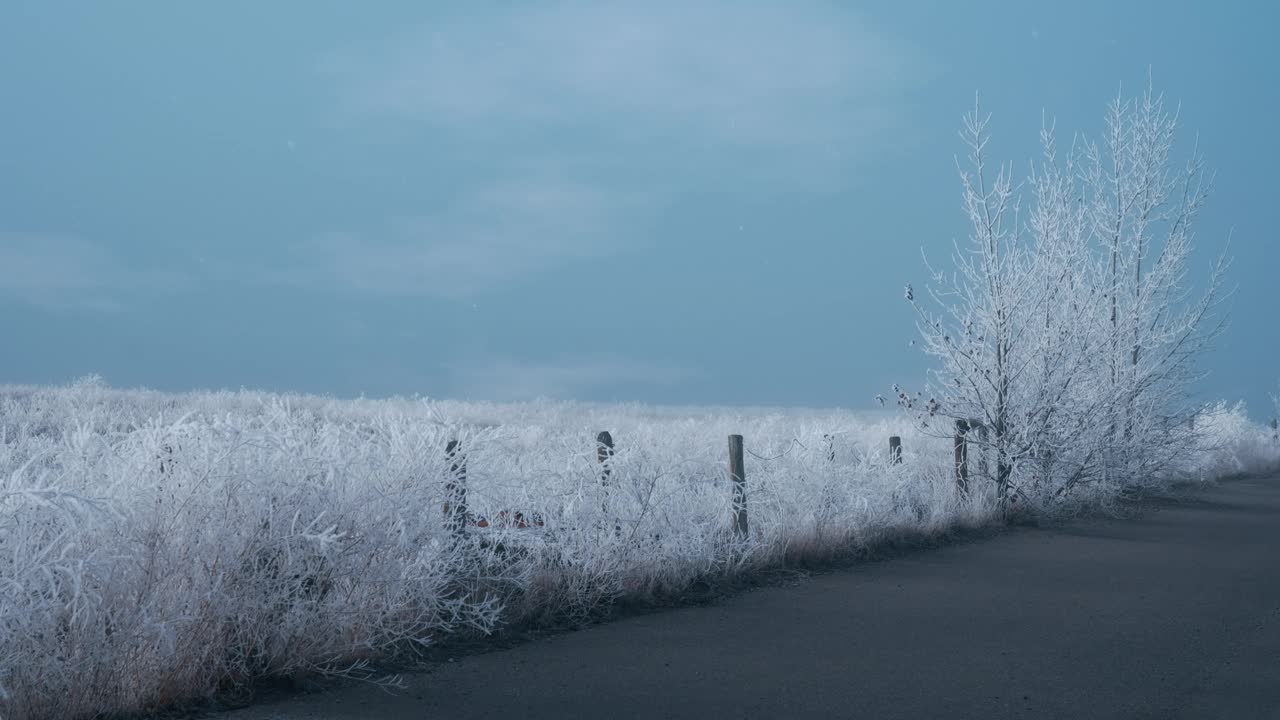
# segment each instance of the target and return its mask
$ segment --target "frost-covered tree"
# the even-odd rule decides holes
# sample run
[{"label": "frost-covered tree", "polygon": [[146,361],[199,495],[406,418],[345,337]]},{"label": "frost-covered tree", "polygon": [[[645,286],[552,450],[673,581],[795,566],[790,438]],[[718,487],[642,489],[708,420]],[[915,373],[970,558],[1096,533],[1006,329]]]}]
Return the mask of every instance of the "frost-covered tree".
[{"label": "frost-covered tree", "polygon": [[1115,98],[1108,107],[1104,141],[1084,145],[1082,199],[1101,260],[1096,287],[1101,291],[1106,317],[1101,347],[1108,390],[1108,470],[1130,478],[1159,472],[1184,442],[1171,428],[1181,428],[1199,411],[1188,399],[1188,387],[1200,374],[1195,362],[1223,327],[1215,311],[1221,299],[1226,262],[1220,257],[1202,294],[1195,295],[1188,277],[1196,220],[1212,184],[1197,150],[1180,168],[1171,160],[1178,115],[1165,109],[1162,97],[1149,88],[1137,99]]},{"label": "frost-covered tree", "polygon": [[[1001,503],[1008,500],[1015,467],[1034,452],[1051,458],[1056,435],[1070,422],[1060,401],[1076,382],[1090,335],[1082,332],[1089,309],[1077,298],[1084,283],[1085,218],[1069,199],[1070,173],[1056,168],[1051,132],[1045,135],[1047,165],[1033,180],[1037,200],[1024,227],[1010,166],[1001,166],[992,174],[987,151],[989,118],[977,107],[966,119],[961,136],[968,149],[968,166],[961,169],[963,207],[971,229],[966,240],[954,243],[952,273],[930,267],[929,308],[917,302],[910,287],[907,296],[917,310],[924,351],[940,361],[929,377],[929,399],[921,409],[926,420],[945,433],[951,423],[937,423],[936,417],[982,424],[981,452],[994,457],[994,464],[975,464],[974,470],[994,482]],[[916,400],[899,392],[899,403],[914,407]]]},{"label": "frost-covered tree", "polygon": [[970,153],[961,173],[963,205],[970,229],[967,239],[954,245],[951,269],[932,268],[926,302],[918,302],[910,285],[906,295],[917,311],[924,351],[937,360],[928,380],[928,401],[899,392],[899,404],[918,411],[923,421],[941,433],[950,432],[950,419],[981,423],[985,431],[971,440],[993,464],[974,463],[970,471],[991,482],[1002,505],[1021,499],[1052,502],[1092,483],[1126,484],[1164,471],[1186,442],[1195,407],[1189,400],[1189,385],[1199,376],[1196,360],[1222,328],[1218,310],[1226,263],[1219,259],[1202,294],[1195,294],[1189,278],[1194,222],[1209,190],[1198,153],[1176,171],[1171,159],[1177,120],[1150,89],[1136,100],[1117,99],[1109,106],[1103,143],[1078,142],[1060,156],[1053,126],[1041,129],[1042,158],[1023,185],[1015,186],[1011,166],[1001,166],[993,173],[987,151],[989,118],[978,108],[966,117],[961,136]]}]

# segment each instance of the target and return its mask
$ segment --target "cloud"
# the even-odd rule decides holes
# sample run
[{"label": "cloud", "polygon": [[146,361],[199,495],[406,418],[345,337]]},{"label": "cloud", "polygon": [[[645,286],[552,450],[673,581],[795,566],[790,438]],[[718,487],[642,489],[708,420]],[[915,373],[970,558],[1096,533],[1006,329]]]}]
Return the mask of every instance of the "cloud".
[{"label": "cloud", "polygon": [[273,281],[364,292],[468,297],[519,278],[656,241],[664,212],[692,194],[765,188],[767,193],[848,183],[851,162],[888,145],[888,130],[906,127],[905,91],[918,83],[925,62],[839,3],[743,3],[723,2],[634,4],[559,2],[461,6],[390,37],[329,55],[320,63],[345,123],[379,141],[434,148],[442,174],[462,162],[455,198],[444,198],[439,213],[413,212],[316,237],[296,246],[288,268],[270,271]]},{"label": "cloud", "polygon": [[549,178],[496,183],[461,192],[437,214],[395,220],[376,230],[332,232],[294,245],[288,267],[273,269],[265,276],[273,282],[319,289],[334,289],[364,293],[430,296],[456,299],[474,296],[527,275],[558,267],[575,261],[617,253],[625,232],[612,226],[641,202],[618,193]]},{"label": "cloud", "polygon": [[577,398],[615,388],[631,389],[637,386],[656,387],[676,385],[692,378],[694,373],[687,370],[610,357],[572,359],[548,363],[520,363],[506,360],[456,365],[452,370],[454,395],[480,400],[504,400],[515,401],[542,398]]},{"label": "cloud", "polygon": [[125,310],[130,299],[145,293],[178,291],[190,285],[191,279],[182,273],[128,264],[102,246],[79,238],[47,234],[0,233],[0,293],[23,302],[52,310],[111,312]]},{"label": "cloud", "polygon": [[724,1],[695,3],[525,3],[495,12],[455,13],[410,31],[375,50],[340,53],[327,58],[322,69],[336,82],[345,111],[354,118],[400,118],[466,136],[489,137],[540,129],[573,130],[626,142],[683,140],[730,148],[782,148],[820,147],[890,127],[901,120],[894,112],[904,89],[916,83],[925,63],[914,50],[874,29],[858,15],[835,3],[741,3]]}]

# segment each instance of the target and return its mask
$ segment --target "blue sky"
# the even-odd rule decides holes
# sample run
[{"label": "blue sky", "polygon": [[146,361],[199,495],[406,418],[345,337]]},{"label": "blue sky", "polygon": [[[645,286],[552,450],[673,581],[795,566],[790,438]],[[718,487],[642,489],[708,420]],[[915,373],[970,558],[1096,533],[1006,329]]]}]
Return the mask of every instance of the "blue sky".
[{"label": "blue sky", "polygon": [[114,385],[166,389],[247,387],[354,395],[414,394],[506,400],[540,396],[652,402],[865,407],[893,382],[917,383],[925,369],[901,286],[924,279],[921,249],[940,255],[965,229],[954,162],[960,120],[978,90],[994,115],[995,153],[1023,164],[1032,155],[1043,112],[1066,131],[1097,132],[1105,104],[1122,83],[1137,89],[1152,71],[1157,87],[1182,105],[1183,141],[1198,139],[1218,182],[1200,229],[1203,268],[1232,229],[1237,285],[1233,327],[1208,359],[1204,396],[1246,400],[1259,416],[1280,372],[1275,283],[1280,205],[1274,201],[1280,57],[1271,36],[1280,13],[1263,3],[825,3],[819,2],[577,3],[59,2],[18,1],[0,6],[0,382],[52,383],[95,372]]}]

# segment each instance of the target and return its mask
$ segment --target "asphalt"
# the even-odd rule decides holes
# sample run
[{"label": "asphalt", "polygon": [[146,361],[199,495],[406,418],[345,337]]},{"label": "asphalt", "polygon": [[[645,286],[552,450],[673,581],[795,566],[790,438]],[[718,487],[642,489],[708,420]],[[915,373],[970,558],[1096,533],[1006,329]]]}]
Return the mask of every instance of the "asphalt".
[{"label": "asphalt", "polygon": [[989,539],[926,551],[804,578],[795,584],[747,591],[715,604],[636,616],[490,653],[457,658],[405,678],[408,688],[392,693],[362,684],[281,699],[218,716],[222,720],[318,720],[454,718],[913,718],[1263,718],[1280,719],[1280,478],[1232,481],[1185,496],[1148,503],[1135,518],[1075,522],[1048,529],[1015,529]]}]

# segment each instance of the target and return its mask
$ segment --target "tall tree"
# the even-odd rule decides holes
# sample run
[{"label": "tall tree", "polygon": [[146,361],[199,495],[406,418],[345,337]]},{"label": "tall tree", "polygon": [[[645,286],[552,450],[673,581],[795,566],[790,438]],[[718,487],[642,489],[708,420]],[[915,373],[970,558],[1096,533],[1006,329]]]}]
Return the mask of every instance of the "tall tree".
[{"label": "tall tree", "polygon": [[[990,170],[988,119],[977,106],[965,119],[961,136],[969,151],[967,166],[961,167],[962,198],[969,229],[967,240],[953,244],[952,267],[944,272],[931,267],[926,301],[918,302],[910,285],[906,294],[917,311],[923,349],[938,361],[927,380],[928,400],[899,391],[899,403],[915,411],[936,431],[950,431],[940,418],[979,423],[990,431],[970,440],[995,458],[993,471],[974,469],[992,483],[1001,506],[1021,497],[1040,503],[1061,500],[1082,486],[1100,482],[1121,486],[1164,471],[1187,443],[1191,384],[1199,375],[1196,361],[1223,328],[1220,306],[1227,261],[1219,257],[1199,294],[1189,280],[1194,224],[1210,188],[1197,152],[1178,170],[1171,160],[1177,117],[1165,110],[1162,98],[1149,89],[1136,100],[1115,99],[1108,107],[1103,143],[1079,142],[1061,156],[1052,124],[1041,129],[1042,158],[1022,186],[1014,186],[1010,165]],[[1020,212],[1022,195],[1031,197],[1024,221]]]},{"label": "tall tree", "polygon": [[1102,344],[1106,352],[1109,393],[1107,467],[1129,479],[1161,471],[1185,442],[1169,428],[1181,428],[1199,409],[1188,400],[1191,383],[1201,375],[1195,362],[1225,326],[1215,312],[1224,297],[1225,256],[1218,258],[1203,292],[1197,296],[1188,277],[1194,237],[1194,225],[1212,186],[1197,148],[1179,169],[1171,159],[1178,122],[1177,113],[1166,110],[1163,98],[1150,87],[1138,98],[1126,99],[1119,95],[1108,105],[1104,142],[1084,146],[1083,195],[1092,229],[1104,261],[1099,286],[1104,290],[1108,315]]}]

